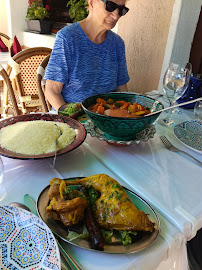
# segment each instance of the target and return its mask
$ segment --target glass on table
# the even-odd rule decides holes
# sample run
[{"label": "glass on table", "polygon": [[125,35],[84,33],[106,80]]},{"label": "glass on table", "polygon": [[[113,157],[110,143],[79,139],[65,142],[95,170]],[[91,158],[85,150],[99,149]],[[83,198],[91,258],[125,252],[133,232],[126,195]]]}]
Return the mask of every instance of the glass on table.
[{"label": "glass on table", "polygon": [[4,167],[3,162],[1,156],[0,159],[0,201],[4,199],[7,193],[6,192],[5,188],[2,186],[4,177]]},{"label": "glass on table", "polygon": [[[188,69],[179,65],[180,64],[171,63],[167,70],[166,71],[163,80],[163,89],[169,101],[169,106],[173,106],[176,100],[182,96],[185,92],[188,86],[190,79],[191,71],[190,66],[191,68],[191,64],[189,65],[187,64]],[[164,126],[169,126],[174,125],[174,121],[172,118],[172,109],[168,111],[168,116],[164,119],[160,119],[159,118],[158,123]]]},{"label": "glass on table", "polygon": [[198,101],[197,101],[194,108],[194,115],[196,120],[202,121],[202,100]]},{"label": "glass on table", "polygon": [[[180,98],[186,93],[189,87],[192,73],[192,64],[191,63],[187,63],[185,67],[185,68],[189,70],[190,76],[189,82],[187,87],[185,91]],[[181,111],[177,108],[173,108],[172,111],[172,113],[180,113]]]}]

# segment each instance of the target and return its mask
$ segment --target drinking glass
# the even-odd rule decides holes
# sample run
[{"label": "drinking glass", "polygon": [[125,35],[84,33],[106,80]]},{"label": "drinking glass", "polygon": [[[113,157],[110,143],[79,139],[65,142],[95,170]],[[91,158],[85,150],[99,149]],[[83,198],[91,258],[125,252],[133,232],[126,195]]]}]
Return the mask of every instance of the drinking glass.
[{"label": "drinking glass", "polygon": [[[170,104],[168,105],[173,106],[175,102],[175,101],[183,95],[187,88],[189,83],[191,73],[189,69],[186,68],[179,65],[179,64],[172,63],[166,71],[163,80],[163,88],[164,92],[165,92]],[[172,109],[168,111],[168,115],[165,119],[161,119],[157,122],[164,126],[169,126],[174,125],[174,121],[172,118]]]},{"label": "drinking glass", "polygon": [[4,176],[4,167],[3,162],[1,156],[0,158],[0,201],[3,200],[6,195],[6,191],[5,188],[2,187],[3,180]]},{"label": "drinking glass", "polygon": [[[192,71],[192,64],[191,63],[187,63],[185,67],[185,68],[189,70],[190,74],[190,78],[191,77]],[[173,108],[172,111],[172,113],[180,113],[181,111],[177,108]],[[188,86],[187,88],[188,88],[189,87],[189,83]],[[185,93],[187,89],[185,91],[184,93]],[[183,96],[182,94],[181,98]],[[190,80],[189,81],[190,83]]]},{"label": "drinking glass", "polygon": [[198,101],[197,101],[194,108],[194,115],[196,119],[197,120],[202,121],[202,100]]}]

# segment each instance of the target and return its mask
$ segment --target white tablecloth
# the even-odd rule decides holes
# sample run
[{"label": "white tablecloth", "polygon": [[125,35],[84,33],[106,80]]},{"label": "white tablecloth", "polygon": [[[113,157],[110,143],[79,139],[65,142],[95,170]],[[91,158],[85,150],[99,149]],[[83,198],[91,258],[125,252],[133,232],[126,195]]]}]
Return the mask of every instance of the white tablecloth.
[{"label": "white tablecloth", "polygon": [[[52,168],[52,158],[41,160],[20,160],[3,157],[5,171],[4,180],[0,188],[2,192],[4,188],[6,193],[0,204],[3,205],[15,201],[23,203],[23,197],[27,192],[36,200],[43,188],[47,186],[53,177],[59,177],[63,178],[85,176],[101,173],[105,173],[119,181],[123,185],[133,190],[153,206],[159,215],[161,222],[161,233],[157,240],[149,247],[142,251],[132,254],[115,255],[85,250],[66,243],[66,247],[75,257],[85,270],[113,269],[164,270],[183,270],[188,269],[186,246],[186,241],[195,236],[196,231],[202,227],[202,206],[201,193],[202,189],[201,172],[201,168],[190,159],[178,153],[171,152],[164,147],[159,137],[161,134],[166,135],[171,142],[176,146],[188,152],[197,158],[201,160],[201,155],[187,148],[176,139],[173,133],[173,129],[161,127],[157,123],[156,128],[157,132],[154,137],[147,142],[143,142],[133,145],[120,147],[109,145],[108,143],[92,137],[88,135],[84,143],[72,152],[57,157],[56,168]],[[193,118],[193,111],[184,111],[176,116],[178,123]],[[160,116],[165,116],[165,113]]]},{"label": "white tablecloth", "polygon": [[[0,188],[4,188],[7,193],[5,197],[0,203],[2,205],[6,205],[14,201],[23,203],[23,196],[28,193],[36,200],[43,188],[47,186],[53,177],[60,177],[65,178],[70,177],[87,176],[99,173],[105,173],[116,179],[125,186],[130,187],[125,182],[120,179],[109,169],[101,163],[100,163],[83,145],[73,151],[57,158],[56,169],[52,169],[52,158],[45,160],[19,160],[2,157],[5,169],[5,175],[4,180]],[[161,231],[160,235],[152,245],[146,249],[137,253],[131,254],[104,254],[99,252],[86,250],[66,244],[66,247],[70,252],[78,261],[84,269],[88,270],[101,269],[121,269],[160,270],[182,270],[186,269],[187,265],[186,249],[185,240],[182,234],[177,229],[161,216],[160,215],[161,225]]]}]

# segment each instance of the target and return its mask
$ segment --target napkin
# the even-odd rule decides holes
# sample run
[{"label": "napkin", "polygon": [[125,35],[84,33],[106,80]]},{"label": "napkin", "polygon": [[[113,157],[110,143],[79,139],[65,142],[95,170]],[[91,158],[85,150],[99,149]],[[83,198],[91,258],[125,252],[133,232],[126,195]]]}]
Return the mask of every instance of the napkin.
[{"label": "napkin", "polygon": [[12,57],[19,52],[22,51],[21,45],[20,44],[16,36],[14,38],[13,45],[11,47],[11,51],[10,49],[11,53],[11,57]]},{"label": "napkin", "polygon": [[8,48],[3,42],[1,38],[0,39],[0,52],[8,52]]}]

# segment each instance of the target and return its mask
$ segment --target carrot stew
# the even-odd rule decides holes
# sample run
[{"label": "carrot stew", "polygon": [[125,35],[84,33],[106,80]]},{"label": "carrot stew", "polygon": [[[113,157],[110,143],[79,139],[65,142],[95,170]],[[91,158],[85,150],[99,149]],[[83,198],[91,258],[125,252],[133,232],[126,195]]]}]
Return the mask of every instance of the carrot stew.
[{"label": "carrot stew", "polygon": [[101,98],[97,98],[96,100],[96,104],[90,106],[88,109],[89,110],[96,113],[100,114],[105,115],[116,117],[138,117],[143,116],[150,113],[148,107],[144,107],[136,102],[133,103],[121,100],[119,101],[114,101],[113,99],[109,98],[107,101]]}]

